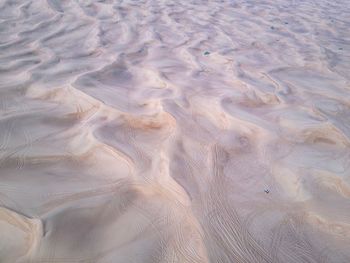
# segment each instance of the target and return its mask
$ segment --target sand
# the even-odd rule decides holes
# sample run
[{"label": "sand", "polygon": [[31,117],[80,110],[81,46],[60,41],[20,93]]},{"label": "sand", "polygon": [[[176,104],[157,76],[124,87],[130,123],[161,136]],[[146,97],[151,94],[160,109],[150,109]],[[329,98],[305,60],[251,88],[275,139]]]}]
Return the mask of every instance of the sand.
[{"label": "sand", "polygon": [[346,263],[350,262],[350,6],[348,1],[332,0],[309,1],[293,0],[182,1],[164,0],[99,0],[0,0],[0,262],[65,263],[141,263],[174,262],[247,263]]}]

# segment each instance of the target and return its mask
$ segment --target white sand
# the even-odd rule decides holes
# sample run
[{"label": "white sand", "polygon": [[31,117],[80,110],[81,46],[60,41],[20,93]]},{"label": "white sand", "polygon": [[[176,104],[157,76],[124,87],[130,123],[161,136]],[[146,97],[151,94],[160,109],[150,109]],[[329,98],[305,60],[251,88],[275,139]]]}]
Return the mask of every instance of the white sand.
[{"label": "white sand", "polygon": [[102,263],[211,262],[280,263],[350,263],[350,3],[344,0],[241,0],[235,1],[109,0],[0,0],[0,262],[63,263],[67,262]]}]

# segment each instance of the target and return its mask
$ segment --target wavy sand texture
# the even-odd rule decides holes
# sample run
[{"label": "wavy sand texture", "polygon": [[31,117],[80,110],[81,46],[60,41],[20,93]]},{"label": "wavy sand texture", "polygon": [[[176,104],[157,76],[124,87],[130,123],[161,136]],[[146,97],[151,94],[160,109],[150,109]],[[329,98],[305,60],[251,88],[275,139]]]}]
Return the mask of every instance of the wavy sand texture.
[{"label": "wavy sand texture", "polygon": [[236,0],[209,1],[199,0],[178,1],[170,0],[0,0],[0,262],[65,263],[158,263],[192,262],[223,263],[349,263],[350,257],[350,3],[339,0]]}]

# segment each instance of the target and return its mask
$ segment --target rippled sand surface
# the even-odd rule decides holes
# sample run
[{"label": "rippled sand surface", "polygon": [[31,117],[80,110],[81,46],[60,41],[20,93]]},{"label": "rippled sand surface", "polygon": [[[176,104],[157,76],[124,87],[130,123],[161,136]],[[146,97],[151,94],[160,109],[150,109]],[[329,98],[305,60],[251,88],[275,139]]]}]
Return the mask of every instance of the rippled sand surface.
[{"label": "rippled sand surface", "polygon": [[350,5],[348,1],[332,0],[309,1],[293,0],[181,1],[161,0],[125,1],[57,0],[0,0],[0,262],[65,263],[140,263],[173,262],[248,263],[350,263]]}]

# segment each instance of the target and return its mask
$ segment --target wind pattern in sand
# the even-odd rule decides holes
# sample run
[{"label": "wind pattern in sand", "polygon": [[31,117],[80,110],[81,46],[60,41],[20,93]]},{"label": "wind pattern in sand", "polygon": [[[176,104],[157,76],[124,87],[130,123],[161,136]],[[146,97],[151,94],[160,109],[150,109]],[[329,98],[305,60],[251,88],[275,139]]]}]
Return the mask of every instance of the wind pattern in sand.
[{"label": "wind pattern in sand", "polygon": [[224,0],[220,1],[188,0],[104,0],[0,0],[0,262],[5,263],[187,263],[346,263],[350,262],[350,3],[345,0]]}]

